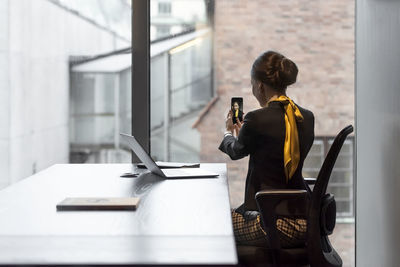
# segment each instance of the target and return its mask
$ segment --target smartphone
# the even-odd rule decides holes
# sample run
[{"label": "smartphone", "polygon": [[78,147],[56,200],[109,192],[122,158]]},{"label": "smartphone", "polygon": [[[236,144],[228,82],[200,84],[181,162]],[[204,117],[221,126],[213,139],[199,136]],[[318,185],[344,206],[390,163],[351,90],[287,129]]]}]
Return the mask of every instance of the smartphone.
[{"label": "smartphone", "polygon": [[241,97],[232,97],[231,100],[231,109],[233,114],[232,119],[232,120],[234,124],[237,123],[237,119],[241,122],[243,122],[243,98]]}]

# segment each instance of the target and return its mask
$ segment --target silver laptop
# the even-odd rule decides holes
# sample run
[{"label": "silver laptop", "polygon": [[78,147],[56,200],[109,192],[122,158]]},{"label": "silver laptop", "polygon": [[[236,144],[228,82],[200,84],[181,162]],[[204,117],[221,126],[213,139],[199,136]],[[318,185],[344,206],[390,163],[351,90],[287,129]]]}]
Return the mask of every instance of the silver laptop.
[{"label": "silver laptop", "polygon": [[218,174],[199,168],[180,168],[160,169],[157,165],[133,136],[121,133],[122,138],[126,141],[129,146],[147,168],[151,172],[162,177],[167,178],[200,178],[217,177]]}]

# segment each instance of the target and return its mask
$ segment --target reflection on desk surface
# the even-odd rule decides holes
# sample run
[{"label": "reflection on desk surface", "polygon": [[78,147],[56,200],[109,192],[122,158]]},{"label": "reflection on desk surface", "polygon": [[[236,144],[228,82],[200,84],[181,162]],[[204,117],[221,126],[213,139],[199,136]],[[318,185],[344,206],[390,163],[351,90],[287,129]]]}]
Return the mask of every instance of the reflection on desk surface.
[{"label": "reflection on desk surface", "polygon": [[[0,235],[7,234],[36,234],[57,234],[62,233],[66,235],[114,234],[177,235],[231,235],[233,230],[225,225],[230,224],[229,201],[224,164],[203,165],[202,167],[221,174],[218,178],[208,179],[190,179],[168,180],[150,173],[146,170],[140,169],[135,169],[140,175],[135,178],[129,179],[119,177],[121,173],[132,171],[132,164],[91,164],[85,165],[73,164],[55,165],[12,186],[0,191],[1,217],[9,219],[0,221]],[[136,212],[131,214],[123,212],[119,214],[106,212],[96,213],[73,212],[66,214],[60,214],[56,212],[56,204],[68,197],[140,197],[140,207]]]},{"label": "reflection on desk surface", "polygon": [[[0,255],[0,264],[92,264],[96,263],[111,264],[236,264],[237,260],[231,220],[225,164],[202,164],[203,168],[220,174],[219,178],[207,179],[190,179],[168,180],[154,175],[143,169],[138,169],[131,164],[60,164],[51,167],[5,189],[0,192]],[[117,211],[80,211],[56,212],[56,204],[67,197],[140,197],[140,206],[135,212]],[[120,174],[125,172],[137,172],[142,173],[136,178],[121,178]]]}]

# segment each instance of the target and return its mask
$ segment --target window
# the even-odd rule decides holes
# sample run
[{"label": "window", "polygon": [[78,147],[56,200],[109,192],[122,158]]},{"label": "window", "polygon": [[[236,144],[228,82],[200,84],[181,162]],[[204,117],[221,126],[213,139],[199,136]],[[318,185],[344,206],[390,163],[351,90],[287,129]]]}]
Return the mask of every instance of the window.
[{"label": "window", "polygon": [[[126,68],[110,72],[111,64],[103,64],[99,57],[120,52],[131,46],[131,8],[129,1],[89,0],[40,0],[27,3],[19,1],[1,1],[0,8],[1,25],[0,30],[0,168],[0,189],[57,163],[80,162],[117,162],[130,161],[130,153],[126,154],[118,148],[117,131],[130,130],[123,128],[131,125],[129,116],[130,100],[126,95],[130,93],[130,71]],[[125,65],[131,66],[130,57]]]},{"label": "window", "polygon": [[156,27],[157,33],[156,38],[158,39],[162,39],[160,38],[166,37],[170,35],[170,28],[171,27],[167,26],[160,25]]},{"label": "window", "polygon": [[315,139],[313,145],[310,150],[304,163],[303,170],[303,176],[305,177],[309,177],[316,178],[324,160],[325,156],[325,149],[323,140],[316,138]]},{"label": "window", "polygon": [[158,13],[164,15],[170,15],[171,13],[171,2],[159,2],[158,5]]},{"label": "window", "polygon": [[[337,209],[337,217],[347,217],[354,218],[354,200],[353,176],[354,170],[353,166],[354,150],[354,137],[348,137],[343,146],[340,152],[331,175],[330,181],[328,187],[327,192],[332,193],[335,197]],[[316,178],[324,160],[334,139],[331,137],[316,137],[313,145],[304,163],[303,170],[303,176]]]},{"label": "window", "polygon": [[[213,82],[212,51],[212,29],[208,24],[200,27],[195,27],[191,30],[159,40],[153,40],[151,47],[151,146],[151,154],[155,160],[166,161],[200,162],[201,139],[198,130],[192,127],[199,117],[203,108],[207,105],[214,95]],[[168,4],[174,5],[174,10],[182,11],[173,18],[181,22],[183,26],[187,23],[194,25],[205,20],[206,7],[203,1],[173,1]],[[191,20],[193,16],[185,21],[186,12],[197,15],[202,19]],[[152,17],[151,23],[154,27],[157,22],[157,29],[160,29],[160,21],[158,17]],[[192,4],[198,5],[199,9],[192,10]],[[164,20],[165,25],[169,25],[169,20]]]},{"label": "window", "polygon": [[[353,176],[354,142],[354,138],[348,138],[344,143],[333,170],[329,186],[329,192],[335,195],[338,216],[345,217],[354,217],[354,187]],[[332,139],[328,141],[329,148],[333,142]]]},{"label": "window", "polygon": [[[109,66],[99,71],[101,63],[95,60],[80,64],[76,64],[71,68],[70,79],[70,163],[114,163],[131,162],[131,155],[129,149],[125,148],[124,144],[120,144],[119,133],[131,133],[131,79],[130,54],[128,54],[125,66],[122,66],[123,71],[104,73],[110,71]],[[90,65],[96,66],[96,69],[90,69]]]},{"label": "window", "polygon": [[[344,126],[353,122],[354,64],[354,7],[352,1],[318,1],[311,3],[300,3],[300,8],[272,0],[267,6],[263,1],[197,0],[151,0],[150,95],[150,129],[151,154],[155,160],[190,162],[227,162],[232,208],[243,203],[244,188],[248,158],[233,162],[217,150],[224,130],[224,119],[232,96],[244,96],[244,113],[259,107],[251,93],[249,73],[252,61],[264,50],[278,50],[298,63],[299,71],[298,82],[287,91],[296,102],[313,111],[316,117],[316,139],[304,166],[304,176],[316,177],[335,134]],[[118,132],[131,132],[132,110],[140,105],[132,105],[131,85],[132,79],[131,58],[132,8],[129,0],[38,0],[35,7],[16,1],[5,1],[0,11],[0,17],[4,18],[0,32],[0,132],[0,188],[8,185],[56,163],[79,162],[130,162],[130,152],[118,138]],[[353,140],[349,139],[345,144],[333,172],[329,189],[336,197],[339,217],[354,217],[353,200]],[[327,25],[319,23],[328,15],[335,24]],[[332,40],[330,35],[335,29],[339,29]],[[13,16],[8,15],[9,10],[14,10]],[[268,12],[277,16],[265,16]],[[28,50],[23,44],[30,44]]]},{"label": "window", "polygon": [[[151,120],[151,153],[156,160],[215,162],[226,162],[228,170],[231,207],[234,208],[243,203],[248,158],[232,161],[218,150],[224,131],[224,119],[229,108],[231,96],[240,96],[244,97],[244,113],[260,107],[251,92],[249,72],[254,59],[266,50],[276,50],[295,61],[299,69],[298,82],[288,89],[289,96],[298,104],[312,111],[315,115],[315,125],[316,139],[304,169],[305,175],[315,177],[318,173],[332,138],[345,126],[354,122],[354,1],[324,1],[297,3],[289,1],[283,5],[280,1],[269,1],[267,5],[262,1],[198,0],[185,1],[179,0],[171,0],[171,16],[162,16],[157,12],[159,1],[152,0],[153,10],[150,23],[152,28],[152,46],[162,42],[165,46],[164,52],[152,55],[151,68]],[[353,190],[352,139],[344,146],[332,175],[329,191],[334,194],[337,201],[338,216],[348,221],[354,216],[353,203]],[[170,26],[169,35],[162,37],[155,29],[161,25]],[[188,34],[198,34],[202,29],[207,29],[210,35],[194,37]],[[329,25],[319,23],[327,16],[336,23]],[[347,233],[353,233],[352,225],[340,224]],[[182,38],[188,40],[166,47],[166,43],[171,43]],[[342,246],[341,250],[347,255],[350,247]],[[333,40],[327,32],[336,32]],[[339,240],[346,238],[341,231]],[[321,63],[320,57],[327,59]],[[344,258],[349,264],[352,260]],[[194,69],[201,65],[201,69]]]}]

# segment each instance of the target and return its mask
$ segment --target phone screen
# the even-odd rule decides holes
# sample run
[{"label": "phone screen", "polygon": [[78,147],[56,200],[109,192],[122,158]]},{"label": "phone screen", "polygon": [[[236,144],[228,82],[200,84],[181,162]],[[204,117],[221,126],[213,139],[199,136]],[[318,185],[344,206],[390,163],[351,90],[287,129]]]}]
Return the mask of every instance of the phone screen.
[{"label": "phone screen", "polygon": [[243,122],[243,98],[241,97],[232,97],[231,100],[231,109],[233,114],[232,119],[233,123],[237,123],[237,119],[238,120],[241,122]]}]

